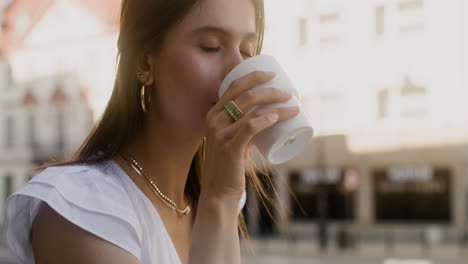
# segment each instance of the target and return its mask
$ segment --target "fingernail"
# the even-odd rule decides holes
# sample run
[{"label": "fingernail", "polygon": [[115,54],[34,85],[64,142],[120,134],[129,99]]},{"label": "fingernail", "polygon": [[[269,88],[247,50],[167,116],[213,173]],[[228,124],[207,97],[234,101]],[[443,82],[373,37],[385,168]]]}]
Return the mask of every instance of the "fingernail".
[{"label": "fingernail", "polygon": [[292,95],[289,91],[283,90],[280,91],[285,95],[289,96],[293,96]]},{"label": "fingernail", "polygon": [[267,77],[272,77],[276,76],[276,73],[274,72],[266,71],[265,73]]},{"label": "fingernail", "polygon": [[270,114],[269,113],[268,118],[272,121],[277,121],[279,117],[278,114],[274,113]]},{"label": "fingernail", "polygon": [[300,112],[300,108],[298,107],[291,107],[290,110],[291,113],[299,113]]}]

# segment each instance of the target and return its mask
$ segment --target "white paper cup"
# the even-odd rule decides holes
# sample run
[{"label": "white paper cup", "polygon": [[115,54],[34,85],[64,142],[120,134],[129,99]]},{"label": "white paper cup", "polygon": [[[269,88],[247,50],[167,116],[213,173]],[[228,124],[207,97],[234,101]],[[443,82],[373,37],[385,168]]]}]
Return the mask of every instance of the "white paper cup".
[{"label": "white paper cup", "polygon": [[268,71],[275,72],[276,76],[273,80],[253,88],[252,89],[272,87],[290,92],[293,96],[288,102],[262,105],[256,106],[248,111],[245,115],[257,109],[280,107],[285,107],[298,106],[301,110],[297,116],[289,120],[280,121],[256,135],[253,140],[257,148],[267,161],[272,164],[280,164],[289,161],[301,153],[309,144],[313,135],[313,129],[299,102],[299,92],[293,85],[285,72],[273,56],[267,55],[259,55],[248,59],[236,66],[224,79],[219,89],[219,98],[221,98],[232,82],[254,71]]}]

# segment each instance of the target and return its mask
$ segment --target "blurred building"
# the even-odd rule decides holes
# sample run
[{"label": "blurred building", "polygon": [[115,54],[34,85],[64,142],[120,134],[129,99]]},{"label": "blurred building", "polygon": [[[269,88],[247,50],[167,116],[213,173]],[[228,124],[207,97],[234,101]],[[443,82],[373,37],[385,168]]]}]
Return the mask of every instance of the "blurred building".
[{"label": "blurred building", "polygon": [[9,4],[4,7],[2,26],[2,33],[0,37],[0,52],[11,66],[12,79],[19,82],[58,73],[71,73],[75,74],[88,95],[89,103],[96,117],[102,113],[112,88],[115,76],[117,48],[118,24],[120,1],[116,0],[105,0],[101,1],[85,0],[10,0]]},{"label": "blurred building", "polygon": [[[274,215],[276,223],[266,222],[263,211],[250,210],[248,218],[251,231],[261,233],[264,225],[274,225],[269,229],[284,233],[292,230],[298,234],[317,231],[317,221],[326,221],[332,231],[345,223],[364,233],[376,230],[395,230],[418,237],[427,226],[438,226],[447,233],[460,234],[467,230],[468,156],[468,91],[468,3],[464,0],[376,0],[370,1],[316,0],[290,1],[272,0],[267,2],[267,28],[264,53],[274,54],[283,64],[302,93],[302,102],[316,129],[316,137],[305,153],[288,163],[272,168],[272,172],[279,196],[278,203],[286,208],[286,216],[280,210]],[[258,202],[252,192],[249,203],[253,209]],[[302,208],[296,203],[290,191],[295,194]]]},{"label": "blurred building", "polygon": [[[468,30],[468,2],[464,0],[381,0],[359,1],[335,0],[266,0],[267,21],[264,53],[274,54],[286,68],[302,95],[301,101],[316,130],[315,140],[301,156],[283,165],[271,168],[279,198],[277,202],[285,211],[273,211],[275,222],[269,221],[267,211],[254,209],[259,202],[251,192],[248,196],[247,222],[252,233],[293,232],[298,234],[317,233],[317,222],[326,223],[332,231],[345,224],[363,232],[388,229],[417,234],[430,224],[457,233],[467,229],[468,150]],[[76,149],[90,128],[93,121],[102,111],[112,88],[115,68],[119,0],[9,0],[0,2],[0,197],[2,213],[5,199],[31,176],[31,171],[38,163],[53,157],[57,158]]]},{"label": "blurred building", "polygon": [[6,198],[28,181],[37,165],[52,159],[60,159],[72,153],[77,149],[91,129],[95,116],[100,114],[112,87],[115,69],[119,1],[63,0],[10,0],[0,6],[1,29],[0,34],[0,177],[0,208],[3,221]]}]

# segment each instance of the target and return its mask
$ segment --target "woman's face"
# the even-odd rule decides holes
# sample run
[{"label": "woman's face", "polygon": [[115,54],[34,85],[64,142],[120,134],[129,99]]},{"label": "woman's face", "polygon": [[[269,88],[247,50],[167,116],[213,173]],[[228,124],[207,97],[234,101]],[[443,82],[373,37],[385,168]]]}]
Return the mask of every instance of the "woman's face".
[{"label": "woman's face", "polygon": [[156,118],[168,124],[180,131],[195,133],[201,136],[205,133],[205,115],[218,99],[218,89],[223,79],[231,69],[244,60],[253,55],[257,44],[257,38],[255,20],[255,11],[252,0],[200,0],[197,6],[178,24],[170,30],[157,54],[150,57],[154,82],[154,89],[152,94],[151,111],[155,111]]}]

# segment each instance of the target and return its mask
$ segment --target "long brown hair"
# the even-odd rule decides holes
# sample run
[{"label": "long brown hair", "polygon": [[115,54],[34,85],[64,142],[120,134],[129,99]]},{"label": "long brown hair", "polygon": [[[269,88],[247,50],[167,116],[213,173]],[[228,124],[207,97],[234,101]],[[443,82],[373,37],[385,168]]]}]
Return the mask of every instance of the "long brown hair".
[{"label": "long brown hair", "polygon": [[[136,67],[138,62],[145,53],[157,49],[170,29],[185,17],[196,4],[198,0],[180,0],[176,1],[162,0],[122,0],[120,23],[120,33],[118,41],[117,73],[111,97],[102,116],[79,149],[70,159],[65,161],[45,164],[38,169],[42,169],[52,166],[59,166],[75,164],[92,164],[107,160],[119,153],[137,131],[143,127],[143,114],[139,102],[139,92],[140,84],[136,76]],[[200,193],[200,179],[204,169],[204,152],[205,146],[203,142],[192,161],[185,190],[189,195],[195,206]],[[260,195],[261,202],[265,205],[265,201],[271,203],[271,199],[255,172],[260,167],[250,162],[247,167],[247,185],[254,188]],[[264,28],[264,5],[263,0],[252,0],[255,8],[257,33],[259,37],[256,54],[260,54],[263,42]],[[238,226],[243,238],[248,238],[243,213],[239,217]]]}]

